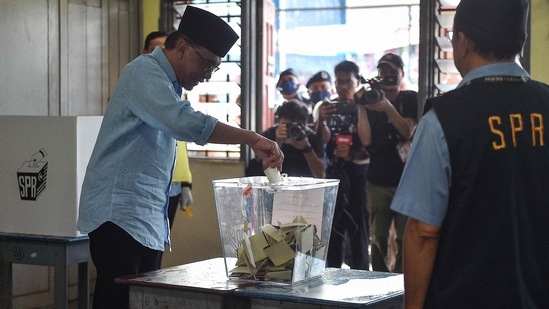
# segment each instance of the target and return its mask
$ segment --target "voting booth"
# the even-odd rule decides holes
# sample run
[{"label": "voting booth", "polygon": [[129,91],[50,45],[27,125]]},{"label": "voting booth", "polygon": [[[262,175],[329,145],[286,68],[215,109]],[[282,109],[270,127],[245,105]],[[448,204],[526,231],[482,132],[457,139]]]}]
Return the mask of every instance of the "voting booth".
[{"label": "voting booth", "polygon": [[0,193],[2,197],[0,209],[0,232],[72,237],[81,236],[76,230],[80,192],[87,165],[97,138],[102,120],[102,116],[0,116],[0,145],[4,146],[0,154]]},{"label": "voting booth", "polygon": [[220,233],[227,274],[229,278],[249,280],[274,281],[285,283],[294,283],[321,276],[326,266],[326,258],[336,201],[339,179],[320,179],[300,177],[284,177],[282,181],[274,184],[269,182],[267,176],[237,178],[213,181]]}]

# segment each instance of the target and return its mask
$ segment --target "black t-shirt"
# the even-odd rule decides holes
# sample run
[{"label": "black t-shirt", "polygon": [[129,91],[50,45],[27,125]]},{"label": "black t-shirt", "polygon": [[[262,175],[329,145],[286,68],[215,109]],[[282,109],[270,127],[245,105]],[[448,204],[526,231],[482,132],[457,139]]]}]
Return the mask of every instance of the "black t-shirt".
[{"label": "black t-shirt", "polygon": [[[370,165],[368,173],[368,181],[379,186],[397,187],[404,167],[404,165],[396,149],[396,145],[403,140],[399,135],[385,113],[367,110],[368,118],[370,123],[372,138],[372,142],[367,148],[370,155]],[[402,117],[417,119],[417,108],[418,100],[416,91],[401,91],[395,101],[391,102]]]},{"label": "black t-shirt", "polygon": [[[302,151],[288,144],[283,144],[281,149],[284,154],[284,160],[281,173],[285,173],[289,176],[302,177],[313,177],[311,170],[310,170],[306,160],[305,155]],[[324,155],[323,145],[315,134],[311,129],[307,128],[306,133],[310,144],[317,156],[322,159]],[[261,133],[263,136],[276,142],[276,129],[278,128],[278,124]]]},{"label": "black t-shirt", "polygon": [[[331,139],[326,146],[326,154],[328,159],[333,163],[334,157],[333,153],[337,146],[337,135],[343,135],[350,136],[352,141],[350,149],[353,153],[361,151],[364,147],[361,142],[357,132],[358,125],[357,106],[354,104],[350,104],[348,113],[344,114],[333,114],[327,121],[327,126],[329,127],[331,134]],[[333,100],[338,102],[338,99]]]}]

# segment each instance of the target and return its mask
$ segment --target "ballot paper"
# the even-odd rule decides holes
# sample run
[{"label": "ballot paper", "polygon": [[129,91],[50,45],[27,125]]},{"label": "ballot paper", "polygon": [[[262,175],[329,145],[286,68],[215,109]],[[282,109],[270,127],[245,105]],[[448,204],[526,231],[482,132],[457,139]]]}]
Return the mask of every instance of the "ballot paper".
[{"label": "ballot paper", "polygon": [[261,280],[288,281],[299,281],[322,273],[325,266],[324,259],[318,259],[318,251],[323,258],[325,251],[325,246],[320,242],[320,238],[316,234],[316,228],[310,224],[301,216],[297,216],[290,222],[279,225],[268,224],[261,227],[258,233],[243,240],[237,250],[238,259],[234,267],[230,272],[230,276],[248,279]]},{"label": "ballot paper", "polygon": [[321,231],[323,216],[325,189],[324,187],[319,187],[302,191],[290,190],[279,191],[274,193],[273,208],[272,218],[271,222],[275,223],[290,222],[297,216],[302,216],[308,223],[316,226],[318,235],[322,239]]},{"label": "ballot paper", "polygon": [[269,181],[269,183],[276,184],[282,183],[283,181],[282,175],[281,175],[280,171],[276,168],[268,167],[264,172],[266,176]]}]

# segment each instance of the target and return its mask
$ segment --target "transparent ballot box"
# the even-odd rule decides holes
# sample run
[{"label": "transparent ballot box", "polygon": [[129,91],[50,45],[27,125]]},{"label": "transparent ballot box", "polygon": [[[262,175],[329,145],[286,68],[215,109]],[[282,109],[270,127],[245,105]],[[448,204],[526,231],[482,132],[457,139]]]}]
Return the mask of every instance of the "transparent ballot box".
[{"label": "transparent ballot box", "polygon": [[282,181],[275,184],[270,183],[265,176],[214,180],[213,184],[223,253],[228,277],[249,280],[260,280],[293,283],[321,276],[326,266],[326,259],[339,182],[339,179],[321,179],[298,177],[284,177]]}]

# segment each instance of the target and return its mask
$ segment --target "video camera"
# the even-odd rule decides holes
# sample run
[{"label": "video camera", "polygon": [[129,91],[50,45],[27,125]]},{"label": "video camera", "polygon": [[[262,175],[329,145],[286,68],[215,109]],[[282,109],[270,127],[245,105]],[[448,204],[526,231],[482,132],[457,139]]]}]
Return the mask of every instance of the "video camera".
[{"label": "video camera", "polygon": [[373,104],[379,102],[381,98],[380,90],[382,85],[391,86],[398,85],[398,77],[395,75],[388,75],[381,77],[377,76],[368,80],[362,79],[361,81],[364,86],[359,89],[355,94],[355,103],[362,105]]},{"label": "video camera", "polygon": [[334,114],[343,115],[348,115],[352,113],[352,109],[350,101],[344,100],[346,101],[332,101],[330,102],[332,105],[333,103],[336,108],[334,112]]}]

